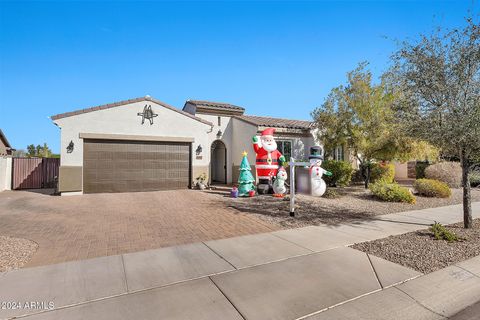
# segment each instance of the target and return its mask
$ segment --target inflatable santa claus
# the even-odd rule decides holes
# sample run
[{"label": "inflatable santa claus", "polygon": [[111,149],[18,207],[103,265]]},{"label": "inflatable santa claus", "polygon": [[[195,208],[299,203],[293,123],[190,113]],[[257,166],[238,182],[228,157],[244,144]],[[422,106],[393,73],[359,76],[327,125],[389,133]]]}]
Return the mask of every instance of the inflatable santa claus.
[{"label": "inflatable santa claus", "polygon": [[277,174],[278,169],[285,161],[284,156],[278,151],[276,142],[273,136],[275,129],[273,128],[267,128],[261,132],[260,140],[257,136],[252,137],[253,143],[253,147],[256,154],[256,170],[259,181],[258,190],[261,194],[263,190],[266,193],[270,192],[272,187],[272,180]]}]

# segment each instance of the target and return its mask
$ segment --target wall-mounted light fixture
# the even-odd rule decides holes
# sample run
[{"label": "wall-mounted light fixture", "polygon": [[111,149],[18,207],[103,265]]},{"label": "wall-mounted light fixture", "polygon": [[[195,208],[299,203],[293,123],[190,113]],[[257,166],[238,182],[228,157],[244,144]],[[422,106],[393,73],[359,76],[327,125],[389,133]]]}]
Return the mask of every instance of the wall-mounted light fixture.
[{"label": "wall-mounted light fixture", "polygon": [[201,154],[203,149],[202,150],[202,145],[201,147],[200,143],[196,149],[196,151],[195,151],[197,156]]},{"label": "wall-mounted light fixture", "polygon": [[222,135],[223,134],[221,130],[220,129],[217,133],[217,135],[216,135],[218,139],[220,139]]},{"label": "wall-mounted light fixture", "polygon": [[72,140],[71,140],[67,147],[66,146],[67,153],[72,153],[74,149],[74,144]]}]

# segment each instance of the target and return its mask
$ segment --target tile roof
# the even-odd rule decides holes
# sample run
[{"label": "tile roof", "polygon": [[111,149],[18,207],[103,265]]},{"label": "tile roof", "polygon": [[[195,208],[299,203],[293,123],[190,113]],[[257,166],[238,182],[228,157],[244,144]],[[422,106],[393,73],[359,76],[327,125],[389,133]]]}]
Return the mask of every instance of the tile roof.
[{"label": "tile roof", "polygon": [[186,104],[187,103],[189,103],[195,105],[195,106],[204,108],[217,110],[220,109],[229,110],[240,111],[244,111],[246,110],[242,107],[241,107],[227,103],[196,100],[187,100]]},{"label": "tile roof", "polygon": [[306,130],[311,128],[313,124],[312,122],[303,120],[296,120],[286,119],[267,117],[246,115],[243,115],[234,117],[258,126],[273,127],[282,128],[301,129]]},{"label": "tile roof", "polygon": [[156,99],[149,96],[144,96],[146,97],[142,97],[111,103],[97,106],[59,114],[51,116],[51,119],[54,120],[60,119],[94,111],[103,110],[128,104],[133,103],[145,101],[150,101],[160,105],[166,108],[184,115],[191,118],[209,125],[213,124],[210,122],[195,116],[182,110],[176,108]]}]

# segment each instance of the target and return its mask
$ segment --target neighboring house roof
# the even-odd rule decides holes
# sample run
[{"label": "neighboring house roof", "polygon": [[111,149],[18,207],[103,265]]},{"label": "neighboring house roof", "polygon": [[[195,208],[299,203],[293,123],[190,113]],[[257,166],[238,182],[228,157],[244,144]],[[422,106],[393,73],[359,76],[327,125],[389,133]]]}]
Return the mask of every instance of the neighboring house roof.
[{"label": "neighboring house roof", "polygon": [[6,137],[1,129],[0,130],[0,139],[3,143],[6,148],[9,149],[13,150],[11,146]]},{"label": "neighboring house roof", "polygon": [[239,119],[257,126],[274,127],[280,128],[299,129],[306,130],[311,129],[313,123],[309,121],[301,120],[297,120],[285,119],[268,117],[245,115],[241,115],[239,116],[235,116],[235,118]]},{"label": "neighboring house roof", "polygon": [[121,106],[133,103],[145,101],[150,101],[160,105],[166,108],[196,120],[209,125],[213,125],[212,123],[206,120],[202,119],[184,111],[180,110],[161,101],[156,99],[149,96],[144,96],[146,97],[141,97],[122,101],[101,105],[84,109],[82,109],[70,112],[63,113],[51,116],[51,120],[56,120],[64,118],[78,115],[82,114]]},{"label": "neighboring house roof", "polygon": [[198,109],[216,111],[220,110],[225,111],[232,111],[242,113],[246,110],[242,107],[238,106],[227,103],[219,102],[215,102],[199,100],[187,100],[185,104],[185,105],[190,104],[194,105]]}]

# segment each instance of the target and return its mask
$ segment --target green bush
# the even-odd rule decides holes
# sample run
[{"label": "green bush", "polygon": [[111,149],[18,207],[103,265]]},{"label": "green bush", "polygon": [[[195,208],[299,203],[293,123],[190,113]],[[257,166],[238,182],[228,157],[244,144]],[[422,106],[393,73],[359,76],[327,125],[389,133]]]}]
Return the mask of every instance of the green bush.
[{"label": "green bush", "polygon": [[425,177],[428,179],[438,180],[443,182],[447,184],[450,188],[460,188],[462,185],[462,170],[459,162],[440,162],[439,163],[433,164],[429,166],[425,169]]},{"label": "green bush", "polygon": [[430,163],[426,162],[417,161],[415,167],[416,179],[421,179],[425,178],[425,169],[430,165],[428,164]]},{"label": "green bush", "polygon": [[480,185],[480,169],[478,170],[474,170],[474,171],[470,173],[469,177],[470,179],[470,183],[471,187],[479,187]]},{"label": "green bush", "polygon": [[393,164],[376,163],[371,165],[370,182],[374,183],[377,182],[393,183],[394,182],[395,172],[395,168],[394,164]]},{"label": "green bush", "polygon": [[332,175],[323,177],[328,186],[335,187],[342,187],[347,186],[350,184],[354,170],[349,162],[345,161],[327,160],[322,163],[322,168],[332,173]]},{"label": "green bush", "polygon": [[382,200],[390,202],[403,202],[413,204],[416,202],[416,198],[411,194],[410,190],[395,183],[387,183],[380,181],[370,185],[370,190],[372,191],[373,195]]},{"label": "green bush", "polygon": [[434,238],[437,240],[445,240],[449,242],[459,241],[460,239],[457,235],[449,230],[444,226],[439,223],[435,222],[430,228],[430,230],[433,234]]},{"label": "green bush", "polygon": [[324,198],[331,199],[335,199],[340,197],[340,195],[335,189],[327,188],[323,196]]},{"label": "green bush", "polygon": [[437,180],[427,179],[419,179],[414,182],[413,186],[417,193],[420,195],[428,197],[446,198],[451,196],[451,190],[446,183]]}]

